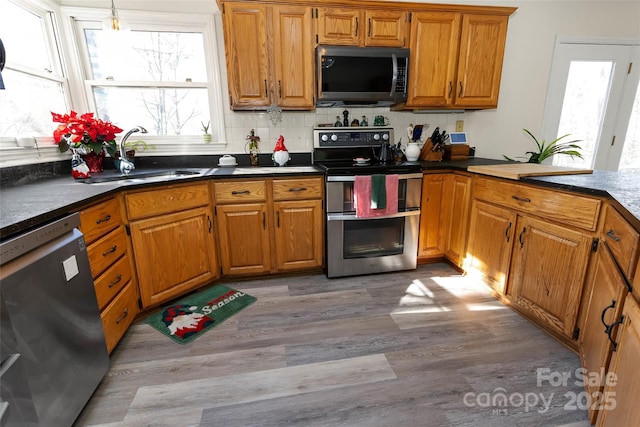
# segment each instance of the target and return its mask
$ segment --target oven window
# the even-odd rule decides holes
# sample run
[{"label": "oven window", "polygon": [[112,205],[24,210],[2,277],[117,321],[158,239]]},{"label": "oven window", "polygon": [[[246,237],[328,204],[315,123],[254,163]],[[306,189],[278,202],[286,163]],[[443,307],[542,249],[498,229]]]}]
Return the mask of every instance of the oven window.
[{"label": "oven window", "polygon": [[404,240],[405,220],[404,216],[399,218],[362,220],[352,221],[344,221],[343,259],[347,259],[373,257],[380,257],[392,255],[401,255],[404,251]]},{"label": "oven window", "polygon": [[[343,203],[343,208],[342,212],[347,213],[356,211],[354,200],[354,182],[343,182],[343,195],[342,199]],[[406,202],[407,180],[403,179],[398,181],[398,209],[401,213],[406,210]]]}]

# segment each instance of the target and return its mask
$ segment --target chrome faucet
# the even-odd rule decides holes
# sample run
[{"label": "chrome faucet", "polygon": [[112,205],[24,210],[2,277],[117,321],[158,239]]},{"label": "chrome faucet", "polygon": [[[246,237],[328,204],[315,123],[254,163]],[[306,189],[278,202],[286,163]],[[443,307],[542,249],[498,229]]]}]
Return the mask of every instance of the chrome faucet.
[{"label": "chrome faucet", "polygon": [[135,167],[134,163],[129,159],[127,158],[125,145],[126,141],[130,135],[136,132],[147,133],[147,131],[144,127],[140,126],[136,126],[127,132],[121,139],[119,148],[120,152],[120,172],[124,175],[128,175]]}]

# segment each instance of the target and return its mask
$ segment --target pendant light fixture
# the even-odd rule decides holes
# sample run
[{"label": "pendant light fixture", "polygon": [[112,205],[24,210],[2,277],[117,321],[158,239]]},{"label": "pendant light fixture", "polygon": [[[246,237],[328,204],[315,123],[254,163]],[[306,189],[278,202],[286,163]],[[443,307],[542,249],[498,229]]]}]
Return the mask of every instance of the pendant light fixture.
[{"label": "pendant light fixture", "polygon": [[125,29],[122,21],[119,19],[117,11],[115,7],[114,0],[111,0],[111,16],[102,21],[103,29],[110,31],[120,31]]}]

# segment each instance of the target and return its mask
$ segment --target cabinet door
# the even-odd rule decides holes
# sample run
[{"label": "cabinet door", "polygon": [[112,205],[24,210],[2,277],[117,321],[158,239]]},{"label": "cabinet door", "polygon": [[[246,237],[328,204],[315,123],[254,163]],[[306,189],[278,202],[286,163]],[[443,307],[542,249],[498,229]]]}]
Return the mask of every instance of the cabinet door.
[{"label": "cabinet door", "polygon": [[553,329],[567,337],[572,336],[582,291],[591,244],[590,237],[579,232],[530,217],[520,217],[517,221],[515,245],[512,258],[513,267],[509,277],[508,292],[514,302],[525,311]]},{"label": "cabinet door", "polygon": [[[607,372],[611,355],[612,345],[605,331],[606,327],[604,323],[609,325],[615,322],[620,316],[627,292],[625,281],[620,273],[610,252],[606,245],[600,245],[597,252],[595,262],[595,270],[591,278],[591,293],[582,331],[580,335],[580,354],[582,361],[582,366],[589,372]],[[601,394],[604,383],[596,384],[586,383],[587,394],[593,399]],[[588,407],[591,423],[594,424],[597,414],[597,405]],[[612,339],[616,337],[617,328],[612,331]]]},{"label": "cabinet door", "polygon": [[474,200],[471,213],[469,233],[469,241],[467,251],[467,258],[465,262],[465,270],[479,273],[487,283],[500,294],[504,294],[509,270],[515,228],[516,214],[511,210]]},{"label": "cabinet door", "polygon": [[304,200],[302,201],[283,201],[274,203],[276,255],[278,270],[292,270],[317,267],[322,265],[324,233],[323,235],[323,225],[322,200]]},{"label": "cabinet door", "polygon": [[322,7],[317,9],[317,44],[342,45],[350,45],[355,46],[362,45],[363,33],[362,14],[360,10],[329,8]]},{"label": "cabinet door", "polygon": [[299,108],[314,109],[314,70],[313,41],[312,8],[303,6],[273,6],[273,13],[274,52],[277,102],[281,107]]},{"label": "cabinet door", "polygon": [[265,12],[265,5],[243,2],[224,2],[223,12],[225,36],[225,47],[230,97],[233,108],[266,106],[270,105],[269,84],[267,34]]},{"label": "cabinet door", "polygon": [[406,12],[394,11],[365,11],[366,27],[367,25],[364,45],[369,46],[396,47],[405,47],[407,40],[407,33],[409,26]]},{"label": "cabinet door", "polygon": [[216,207],[219,238],[220,255],[222,270],[225,275],[236,275],[257,274],[271,271],[271,256],[267,212],[267,205],[263,203],[250,204],[225,205]]},{"label": "cabinet door", "polygon": [[637,426],[640,419],[640,405],[638,405],[638,384],[640,384],[640,370],[638,366],[638,357],[640,353],[640,307],[633,296],[629,295],[625,300],[623,312],[623,323],[619,326],[617,347],[611,362],[612,382],[606,387],[602,404],[596,426],[602,427]]},{"label": "cabinet door", "polygon": [[468,232],[468,224],[471,199],[471,177],[454,174],[447,175],[445,203],[446,225],[445,234],[446,232],[446,239],[445,254],[448,259],[461,268],[463,264]]},{"label": "cabinet door", "polygon": [[422,12],[412,14],[410,42],[411,55],[408,94],[406,105],[412,107],[437,106],[448,106],[453,104],[456,66],[458,61],[458,46],[460,35],[460,29],[461,15],[454,13]]},{"label": "cabinet door", "polygon": [[474,107],[493,108],[497,107],[506,37],[508,16],[470,15],[463,15],[456,86],[454,89],[456,106],[465,107]]},{"label": "cabinet door", "polygon": [[218,267],[214,243],[213,216],[210,208],[203,207],[133,222],[130,224],[132,241],[138,274],[140,291],[143,307],[155,306],[207,283],[218,277]]},{"label": "cabinet door", "polygon": [[444,219],[446,216],[443,210],[445,193],[445,185],[447,174],[427,174],[423,176],[421,210],[418,254],[419,258],[438,257],[443,256],[445,251],[445,228]]}]

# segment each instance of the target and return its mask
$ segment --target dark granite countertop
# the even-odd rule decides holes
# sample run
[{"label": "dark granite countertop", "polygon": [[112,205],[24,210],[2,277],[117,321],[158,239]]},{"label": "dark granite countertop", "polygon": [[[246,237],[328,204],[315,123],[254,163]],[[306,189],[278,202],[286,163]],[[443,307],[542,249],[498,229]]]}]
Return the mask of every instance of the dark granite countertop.
[{"label": "dark granite countertop", "polygon": [[[143,183],[119,181],[95,184],[85,184],[74,180],[64,169],[61,177],[58,172],[41,174],[35,181],[17,179],[15,185],[5,185],[0,188],[0,239],[6,239],[14,235],[65,215],[105,196],[116,193],[123,188],[133,188],[148,187],[169,182],[163,179]],[[596,171],[592,174],[534,177],[525,178],[520,181],[538,185],[609,198],[635,228],[640,230],[640,175],[612,172]],[[317,175],[323,173],[317,168],[310,165],[308,160],[299,162],[292,166],[280,167],[269,167],[203,168],[201,164],[190,164],[183,161],[176,167],[182,169],[194,168],[202,173],[196,176],[184,176],[170,180],[170,182],[193,182],[204,179],[285,176]],[[459,161],[419,162],[424,170],[453,170],[466,171],[468,166],[510,163],[502,160],[475,158]],[[165,164],[145,165],[144,171],[155,170],[159,167],[169,167]],[[105,172],[115,174],[115,171]]]}]

